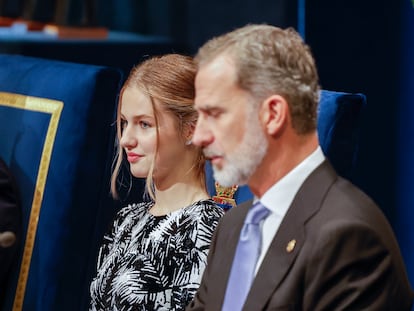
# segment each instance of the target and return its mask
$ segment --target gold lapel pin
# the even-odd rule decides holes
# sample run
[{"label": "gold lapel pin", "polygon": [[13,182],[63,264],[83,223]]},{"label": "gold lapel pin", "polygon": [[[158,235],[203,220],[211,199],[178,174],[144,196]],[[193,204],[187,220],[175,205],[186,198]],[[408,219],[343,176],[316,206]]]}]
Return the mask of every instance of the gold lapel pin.
[{"label": "gold lapel pin", "polygon": [[296,244],[296,240],[294,239],[290,241],[289,241],[287,245],[286,250],[289,254],[290,253],[294,250]]}]

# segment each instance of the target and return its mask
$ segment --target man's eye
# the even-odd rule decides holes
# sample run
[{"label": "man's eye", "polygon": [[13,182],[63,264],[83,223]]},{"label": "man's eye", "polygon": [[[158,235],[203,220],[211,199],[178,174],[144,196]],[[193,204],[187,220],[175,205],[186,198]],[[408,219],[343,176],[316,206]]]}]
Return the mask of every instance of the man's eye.
[{"label": "man's eye", "polygon": [[208,111],[207,115],[211,117],[216,118],[220,116],[221,115],[221,111],[219,110],[214,110],[216,109]]}]

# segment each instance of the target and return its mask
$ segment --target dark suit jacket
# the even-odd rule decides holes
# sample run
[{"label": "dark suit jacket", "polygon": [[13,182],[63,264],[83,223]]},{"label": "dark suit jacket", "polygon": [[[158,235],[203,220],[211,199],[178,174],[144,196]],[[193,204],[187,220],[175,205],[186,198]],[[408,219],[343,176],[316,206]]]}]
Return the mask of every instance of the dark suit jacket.
[{"label": "dark suit jacket", "polygon": [[6,231],[10,231],[16,234],[17,241],[11,246],[6,248],[0,247],[0,302],[2,300],[6,283],[10,268],[14,262],[15,257],[17,253],[18,243],[16,242],[20,239],[21,221],[21,209],[19,195],[14,179],[4,161],[0,157],[0,234]]},{"label": "dark suit jacket", "polygon": [[[337,175],[329,163],[325,161],[308,177],[296,195],[273,240],[252,285],[243,310],[311,310],[410,310],[413,296],[398,245],[391,227],[382,213],[372,200],[350,183]],[[208,262],[199,291],[187,310],[221,310],[230,270],[243,221],[251,202],[228,211],[220,222],[211,245]],[[287,245],[292,240],[296,241],[294,248],[289,253]]]}]

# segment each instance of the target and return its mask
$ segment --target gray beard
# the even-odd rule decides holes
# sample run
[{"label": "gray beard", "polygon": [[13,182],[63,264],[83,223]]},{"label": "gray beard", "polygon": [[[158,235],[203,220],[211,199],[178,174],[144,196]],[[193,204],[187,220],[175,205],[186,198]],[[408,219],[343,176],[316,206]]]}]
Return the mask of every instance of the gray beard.
[{"label": "gray beard", "polygon": [[246,123],[246,130],[242,141],[238,147],[230,154],[225,159],[225,164],[220,170],[213,165],[214,179],[224,187],[229,187],[233,185],[241,185],[246,184],[264,158],[268,148],[268,143],[257,118],[253,118],[254,113],[250,113]]}]

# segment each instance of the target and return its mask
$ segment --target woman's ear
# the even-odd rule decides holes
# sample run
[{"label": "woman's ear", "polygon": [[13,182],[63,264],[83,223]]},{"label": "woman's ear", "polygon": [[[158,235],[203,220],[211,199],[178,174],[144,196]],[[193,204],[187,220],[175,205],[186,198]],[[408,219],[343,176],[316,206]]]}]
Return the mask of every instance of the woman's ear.
[{"label": "woman's ear", "polygon": [[195,123],[185,123],[183,127],[183,136],[185,143],[187,146],[192,144],[192,139],[195,128]]},{"label": "woman's ear", "polygon": [[279,95],[275,94],[270,96],[263,101],[261,108],[261,121],[268,135],[275,135],[279,133],[280,129],[284,127],[288,119],[289,108],[287,102],[285,98]]}]

